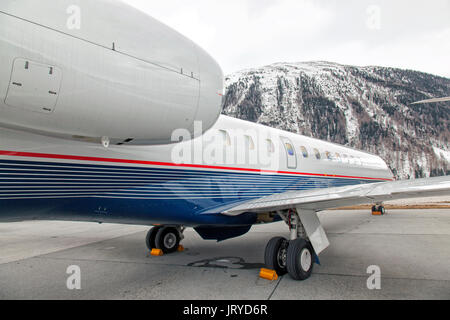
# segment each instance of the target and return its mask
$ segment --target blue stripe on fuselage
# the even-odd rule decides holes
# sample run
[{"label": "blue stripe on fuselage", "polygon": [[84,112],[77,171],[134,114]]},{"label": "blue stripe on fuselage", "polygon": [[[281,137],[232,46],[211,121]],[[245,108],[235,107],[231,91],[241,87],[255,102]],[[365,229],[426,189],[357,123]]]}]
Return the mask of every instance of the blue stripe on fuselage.
[{"label": "blue stripe on fuselage", "polygon": [[177,169],[170,169],[155,167],[148,168],[138,167],[46,162],[0,160],[0,217],[10,218],[18,214],[40,219],[82,220],[140,224],[161,223],[168,223],[189,225],[214,224],[240,225],[250,223],[255,219],[254,215],[244,215],[232,218],[219,215],[201,215],[203,211],[213,212],[213,209],[287,191],[334,187],[374,182],[364,180],[328,177],[316,177],[296,175],[284,175]]}]

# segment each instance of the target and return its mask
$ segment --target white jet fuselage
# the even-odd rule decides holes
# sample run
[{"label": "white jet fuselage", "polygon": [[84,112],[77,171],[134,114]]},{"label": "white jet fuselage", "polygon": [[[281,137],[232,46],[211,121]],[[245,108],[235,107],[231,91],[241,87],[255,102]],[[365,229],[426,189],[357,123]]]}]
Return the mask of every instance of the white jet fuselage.
[{"label": "white jet fuselage", "polygon": [[3,0],[0,6],[0,172],[0,218],[19,217],[22,213],[31,218],[98,221],[145,224],[158,223],[185,225],[251,225],[259,220],[255,214],[229,218],[220,214],[225,210],[245,201],[279,193],[387,181],[392,180],[392,173],[379,157],[342,146],[219,115],[223,93],[223,74],[217,63],[199,47],[178,33],[144,14],[118,1],[66,0],[19,1]]},{"label": "white jet fuselage", "polygon": [[[0,200],[9,214],[11,208],[20,208],[21,212],[28,207],[53,208],[51,217],[65,220],[102,221],[143,224],[158,223],[176,223],[185,225],[218,224],[243,224],[256,222],[220,216],[222,211],[241,202],[283,192],[335,187],[386,181],[392,181],[392,173],[379,157],[342,146],[227,117],[222,115],[213,128],[199,138],[180,143],[152,146],[111,146],[105,149],[100,143],[88,143],[48,137],[7,129],[2,130],[2,145],[0,153]],[[30,211],[34,218],[40,218],[35,211]],[[201,215],[206,212],[218,215]]]}]

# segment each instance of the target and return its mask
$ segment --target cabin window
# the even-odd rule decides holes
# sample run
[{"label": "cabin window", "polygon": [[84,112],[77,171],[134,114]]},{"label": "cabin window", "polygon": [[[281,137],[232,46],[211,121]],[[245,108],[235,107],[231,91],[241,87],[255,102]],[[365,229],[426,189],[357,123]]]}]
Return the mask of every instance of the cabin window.
[{"label": "cabin window", "polygon": [[309,156],[309,154],[306,148],[307,147],[301,146],[301,152],[304,158],[308,158]]},{"label": "cabin window", "polygon": [[329,160],[333,160],[333,158],[331,153],[327,151],[325,154],[327,159]]},{"label": "cabin window", "polygon": [[350,156],[349,161],[350,164],[356,164],[355,157],[354,156]]},{"label": "cabin window", "polygon": [[334,154],[336,155],[336,160],[339,162],[341,162],[342,158],[341,160],[341,155],[338,153]]},{"label": "cabin window", "polygon": [[369,161],[368,163],[366,158],[360,158],[361,162],[361,165],[364,166],[370,166],[370,162]]},{"label": "cabin window", "polygon": [[295,152],[293,146],[289,143],[285,143],[286,149],[287,151],[289,156],[295,156]]},{"label": "cabin window", "polygon": [[255,145],[253,140],[252,137],[248,136],[245,136],[246,141],[246,145],[247,149],[251,150],[255,150]]},{"label": "cabin window", "polygon": [[314,149],[314,153],[317,160],[321,160],[321,155],[318,149]]},{"label": "cabin window", "polygon": [[267,144],[267,147],[268,153],[274,153],[275,151],[275,146],[272,140],[268,139],[266,140]]},{"label": "cabin window", "polygon": [[221,130],[219,131],[222,137],[224,145],[227,146],[231,146],[231,138],[228,132],[224,130]]}]

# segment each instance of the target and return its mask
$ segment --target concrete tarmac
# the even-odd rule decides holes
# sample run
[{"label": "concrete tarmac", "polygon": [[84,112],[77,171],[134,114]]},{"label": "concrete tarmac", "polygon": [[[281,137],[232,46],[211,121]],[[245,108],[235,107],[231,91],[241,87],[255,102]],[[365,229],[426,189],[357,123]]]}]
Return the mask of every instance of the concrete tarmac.
[{"label": "concrete tarmac", "polygon": [[[263,265],[264,250],[267,243],[274,236],[288,236],[287,226],[283,223],[253,227],[251,232],[242,237],[219,243],[203,240],[191,229],[186,230],[183,245],[188,249],[184,252],[160,257],[151,257],[145,248],[145,237],[148,227],[81,223],[35,221],[15,223],[0,223],[0,299],[220,299],[243,300],[364,299],[450,299],[450,210],[394,210],[381,217],[372,216],[366,211],[331,211],[320,213],[320,218],[332,244],[321,256],[321,266],[316,265],[312,277],[304,282],[294,281],[287,275],[272,282],[258,278],[259,270]],[[81,271],[81,290],[69,290],[66,284],[68,277],[67,268],[73,265],[79,266]],[[378,266],[381,271],[381,290],[368,290],[367,283],[370,276],[367,272],[369,266]]]}]

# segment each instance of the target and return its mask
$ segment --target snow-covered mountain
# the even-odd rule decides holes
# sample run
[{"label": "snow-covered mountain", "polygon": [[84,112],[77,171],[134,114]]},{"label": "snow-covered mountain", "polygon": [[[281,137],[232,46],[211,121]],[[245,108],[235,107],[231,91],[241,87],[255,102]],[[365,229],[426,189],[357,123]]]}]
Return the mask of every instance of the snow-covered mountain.
[{"label": "snow-covered mountain", "polygon": [[450,96],[450,79],[414,71],[380,67],[356,67],[327,62],[310,62],[306,63],[279,63],[261,68],[246,70],[230,75],[226,78],[227,91],[224,102],[224,114],[305,135],[346,145],[377,154],[384,158],[398,178],[412,178],[450,174],[450,148],[449,144],[450,132],[450,107],[448,103],[418,105],[410,106],[412,102],[435,97]]}]

